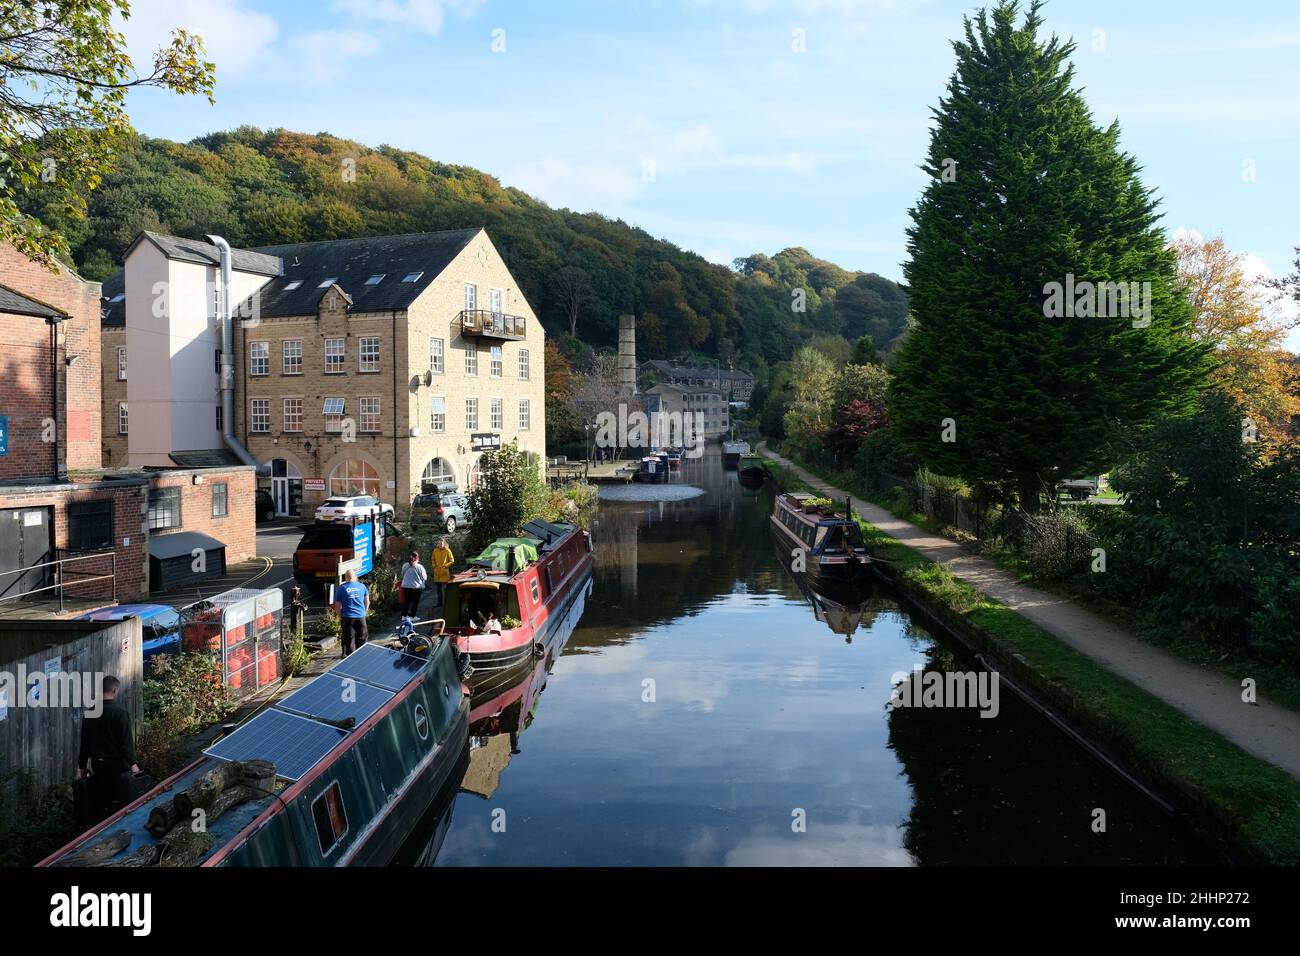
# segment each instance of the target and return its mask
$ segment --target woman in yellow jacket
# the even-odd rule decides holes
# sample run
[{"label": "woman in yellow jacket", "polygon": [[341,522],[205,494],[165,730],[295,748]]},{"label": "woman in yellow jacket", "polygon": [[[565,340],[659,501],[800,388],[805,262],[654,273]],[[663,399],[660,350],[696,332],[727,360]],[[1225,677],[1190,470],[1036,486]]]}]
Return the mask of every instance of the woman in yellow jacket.
[{"label": "woman in yellow jacket", "polygon": [[440,538],[436,547],[432,553],[433,580],[437,591],[437,605],[440,609],[445,606],[446,585],[451,581],[451,571],[455,558],[446,538]]}]

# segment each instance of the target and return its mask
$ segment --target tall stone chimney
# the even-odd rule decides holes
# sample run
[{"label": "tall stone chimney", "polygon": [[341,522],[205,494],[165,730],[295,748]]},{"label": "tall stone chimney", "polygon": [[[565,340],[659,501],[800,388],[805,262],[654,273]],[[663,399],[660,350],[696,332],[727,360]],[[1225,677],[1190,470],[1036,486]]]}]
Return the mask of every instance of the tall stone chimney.
[{"label": "tall stone chimney", "polygon": [[628,396],[635,394],[637,382],[636,344],[635,337],[635,316],[630,313],[619,316],[618,373],[620,388]]}]

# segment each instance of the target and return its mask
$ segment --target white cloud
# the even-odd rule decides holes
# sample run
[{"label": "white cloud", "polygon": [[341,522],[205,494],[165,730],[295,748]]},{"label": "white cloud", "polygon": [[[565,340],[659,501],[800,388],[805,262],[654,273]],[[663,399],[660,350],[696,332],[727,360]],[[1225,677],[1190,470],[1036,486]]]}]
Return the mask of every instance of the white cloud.
[{"label": "white cloud", "polygon": [[482,0],[335,0],[334,9],[363,19],[409,26],[433,36],[441,34],[448,11],[468,18],[482,5]]},{"label": "white cloud", "polygon": [[344,30],[323,30],[308,34],[294,40],[293,44],[297,57],[301,58],[297,70],[307,83],[320,84],[330,81],[347,70],[354,62],[372,55],[378,51],[380,44],[376,38],[366,33]]},{"label": "white cloud", "polygon": [[124,22],[115,18],[118,29],[126,36],[128,52],[139,72],[145,74],[152,70],[154,51],[168,44],[173,30],[180,28],[201,36],[204,41],[207,58],[216,64],[218,84],[236,78],[260,62],[266,50],[275,40],[279,31],[274,17],[247,8],[243,0],[131,0],[129,19]]}]

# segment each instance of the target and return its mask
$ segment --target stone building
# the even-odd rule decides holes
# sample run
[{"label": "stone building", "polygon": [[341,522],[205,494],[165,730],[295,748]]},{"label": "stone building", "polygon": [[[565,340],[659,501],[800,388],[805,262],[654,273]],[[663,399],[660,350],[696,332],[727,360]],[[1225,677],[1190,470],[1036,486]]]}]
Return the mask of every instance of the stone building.
[{"label": "stone building", "polygon": [[[482,452],[512,441],[540,459],[545,456],[544,332],[484,229],[313,242],[232,251],[234,435],[260,466],[280,514],[305,514],[328,495],[373,494],[405,512],[424,482],[451,482],[472,490]],[[123,272],[105,282],[105,449],[120,454],[112,434],[119,420],[130,419],[125,452],[130,464],[211,464],[234,458],[222,440],[220,325],[220,252],[214,244],[146,233],[128,251]],[[118,321],[127,326],[125,412],[118,373]]]}]

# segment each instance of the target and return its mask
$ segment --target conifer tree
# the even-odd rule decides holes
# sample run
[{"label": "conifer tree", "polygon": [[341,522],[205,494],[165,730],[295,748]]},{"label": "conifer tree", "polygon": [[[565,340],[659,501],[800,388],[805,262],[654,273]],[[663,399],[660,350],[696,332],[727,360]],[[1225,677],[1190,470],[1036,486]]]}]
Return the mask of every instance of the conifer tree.
[{"label": "conifer tree", "polygon": [[958,65],[937,108],[925,170],[933,178],[911,213],[906,274],[915,324],[896,356],[890,413],[903,441],[925,463],[940,472],[1018,492],[1023,508],[1036,509],[1040,492],[1062,477],[1092,473],[1112,464],[1115,443],[1165,413],[1189,410],[1207,373],[1206,348],[1188,337],[1189,307],[1177,283],[1175,257],[1158,225],[1157,201],[1140,180],[1137,161],[1119,149],[1119,127],[1095,125],[1067,61],[1075,46],[1054,36],[1040,41],[1041,4],[1003,1],[964,22],[964,39],[953,42]]}]

